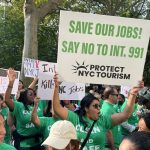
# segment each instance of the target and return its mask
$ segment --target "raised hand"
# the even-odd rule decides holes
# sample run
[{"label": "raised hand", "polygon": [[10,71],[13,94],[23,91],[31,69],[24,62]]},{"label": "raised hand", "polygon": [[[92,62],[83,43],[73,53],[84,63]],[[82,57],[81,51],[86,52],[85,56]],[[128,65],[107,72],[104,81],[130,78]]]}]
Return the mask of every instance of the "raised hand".
[{"label": "raised hand", "polygon": [[14,82],[16,78],[16,71],[15,73],[14,69],[10,68],[7,70],[8,79],[9,77],[9,82]]},{"label": "raised hand", "polygon": [[40,100],[40,97],[37,97],[37,95],[34,99],[34,105],[37,106]]},{"label": "raised hand", "polygon": [[139,91],[143,88],[144,88],[144,81],[139,81],[136,87],[135,85],[131,90],[130,93],[133,94],[138,94]]},{"label": "raised hand", "polygon": [[59,74],[55,72],[55,74],[53,78],[54,79],[55,87],[59,87],[59,86],[62,82],[63,81],[59,81]]}]

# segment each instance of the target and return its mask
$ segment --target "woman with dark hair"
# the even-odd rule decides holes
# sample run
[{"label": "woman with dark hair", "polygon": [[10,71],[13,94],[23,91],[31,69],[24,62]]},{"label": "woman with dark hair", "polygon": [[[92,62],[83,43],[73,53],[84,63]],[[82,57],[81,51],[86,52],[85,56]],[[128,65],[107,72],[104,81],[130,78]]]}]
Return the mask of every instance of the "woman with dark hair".
[{"label": "woman with dark hair", "polygon": [[[105,116],[101,114],[100,113],[100,104],[99,99],[98,99],[91,94],[89,94],[82,99],[80,105],[82,106],[75,112],[70,111],[64,108],[60,105],[59,92],[59,83],[58,76],[57,72],[54,76],[54,82],[55,82],[53,98],[52,105],[53,105],[54,113],[59,117],[64,120],[68,120],[72,122],[76,128],[77,134],[80,141],[82,144],[86,137],[89,130],[93,124],[93,122],[95,122],[94,126],[85,146],[85,149],[88,150],[93,149],[102,150],[104,149],[105,141],[105,136],[107,129],[111,129],[112,127],[121,123],[126,120],[130,115],[132,113],[132,109],[138,92],[142,87],[143,89],[144,83],[141,81],[138,86],[139,87],[133,87],[131,91],[130,90],[130,94],[126,108],[123,112],[119,113],[116,113],[110,116]],[[116,96],[118,95],[117,91],[116,93],[112,93],[111,96]]]},{"label": "woman with dark hair", "polygon": [[149,150],[150,148],[150,133],[143,131],[139,132],[135,132],[131,134],[130,135],[125,137],[120,145],[119,150]]},{"label": "woman with dark hair", "polygon": [[143,114],[140,119],[138,123],[138,131],[143,131],[150,132],[150,113],[145,113],[147,114]]},{"label": "woman with dark hair", "polygon": [[[14,70],[10,68],[7,73],[8,74],[9,82],[5,95],[5,102],[9,109],[12,113],[16,120],[16,130],[18,134],[17,137],[17,144],[16,146],[18,150],[40,150],[41,148],[40,143],[40,139],[39,130],[32,124],[30,119],[33,105],[35,97],[35,91],[34,93],[33,89],[26,89],[20,92],[20,97],[19,95],[18,101],[13,101],[10,97],[14,82],[16,78],[16,74]],[[43,116],[43,111],[38,106],[37,111],[38,116]]]}]

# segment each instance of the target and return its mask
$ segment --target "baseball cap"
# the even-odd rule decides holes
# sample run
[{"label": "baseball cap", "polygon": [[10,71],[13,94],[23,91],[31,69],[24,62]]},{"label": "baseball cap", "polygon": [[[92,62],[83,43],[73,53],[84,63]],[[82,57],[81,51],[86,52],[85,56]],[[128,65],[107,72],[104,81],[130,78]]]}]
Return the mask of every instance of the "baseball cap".
[{"label": "baseball cap", "polygon": [[52,126],[50,130],[50,132],[48,138],[41,144],[43,145],[47,145],[57,149],[62,149],[67,148],[65,147],[69,144],[70,140],[75,139],[77,139],[76,129],[75,129],[74,125],[70,122],[66,120],[62,120],[55,122]]}]

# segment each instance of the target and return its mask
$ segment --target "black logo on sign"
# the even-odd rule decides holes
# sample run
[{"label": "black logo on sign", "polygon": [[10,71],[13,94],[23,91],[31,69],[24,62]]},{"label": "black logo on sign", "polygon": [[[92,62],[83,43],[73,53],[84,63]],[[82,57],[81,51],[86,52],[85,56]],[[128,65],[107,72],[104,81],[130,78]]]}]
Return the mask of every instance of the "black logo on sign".
[{"label": "black logo on sign", "polygon": [[87,70],[87,67],[90,65],[85,65],[84,61],[81,66],[76,60],[76,67],[75,65],[71,65],[75,68],[71,69],[75,71],[72,73],[77,73],[79,69],[80,70]]}]

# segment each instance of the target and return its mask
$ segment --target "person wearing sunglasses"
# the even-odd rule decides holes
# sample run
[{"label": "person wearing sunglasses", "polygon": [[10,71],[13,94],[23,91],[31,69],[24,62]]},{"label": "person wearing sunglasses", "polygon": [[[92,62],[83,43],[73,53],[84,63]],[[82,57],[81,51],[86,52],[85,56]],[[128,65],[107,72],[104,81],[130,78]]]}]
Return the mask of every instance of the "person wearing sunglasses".
[{"label": "person wearing sunglasses", "polygon": [[128,119],[128,118],[131,114],[133,106],[135,101],[136,95],[140,89],[144,87],[144,85],[143,81],[139,82],[139,83],[138,87],[133,87],[129,96],[128,100],[128,104],[125,109],[124,112],[118,113],[116,113],[110,116],[106,116],[100,113],[100,109],[99,104],[100,104],[99,99],[90,94],[87,95],[81,100],[80,107],[76,112],[69,111],[69,110],[64,108],[60,105],[59,92],[59,87],[60,83],[59,80],[58,75],[59,74],[55,73],[54,78],[54,82],[55,82],[53,98],[52,103],[54,111],[54,112],[59,118],[63,120],[67,120],[73,123],[74,126],[76,127],[77,135],[81,145],[86,137],[89,130],[93,124],[94,121],[95,123],[88,139],[85,145],[84,149],[88,150],[95,149],[100,150],[104,150],[105,148],[105,135],[108,129],[111,129],[112,127],[117,125]]},{"label": "person wearing sunglasses", "polygon": [[[104,97],[104,101],[101,109],[101,114],[105,115],[106,116],[110,116],[116,113],[117,113],[117,112],[114,106],[116,105],[114,104],[117,104],[118,99],[118,95],[119,95],[117,90],[116,87],[115,87],[110,86],[106,87],[103,93]],[[105,148],[108,149],[114,150],[119,148],[119,146],[121,142],[121,129],[120,125],[118,125],[112,128],[112,129],[107,131],[106,135],[107,141],[105,145]]]},{"label": "person wearing sunglasses", "polygon": [[[7,87],[5,95],[5,102],[13,116],[16,120],[16,128],[15,147],[19,150],[34,150],[36,149],[41,150],[41,143],[42,138],[40,134],[40,131],[34,125],[31,121],[30,119],[34,100],[35,98],[35,91],[34,93],[33,89],[26,89],[20,92],[20,97],[19,95],[18,101],[13,101],[10,97],[16,76],[16,72],[11,68],[9,68],[7,72],[8,77],[9,81],[8,87]],[[38,116],[43,116],[43,110],[39,108],[38,106],[37,111]]]}]

